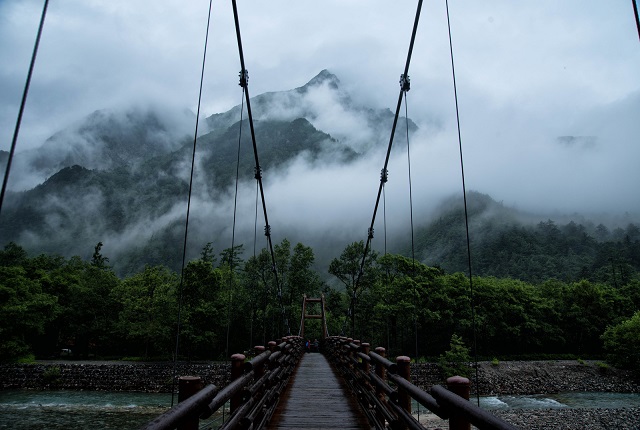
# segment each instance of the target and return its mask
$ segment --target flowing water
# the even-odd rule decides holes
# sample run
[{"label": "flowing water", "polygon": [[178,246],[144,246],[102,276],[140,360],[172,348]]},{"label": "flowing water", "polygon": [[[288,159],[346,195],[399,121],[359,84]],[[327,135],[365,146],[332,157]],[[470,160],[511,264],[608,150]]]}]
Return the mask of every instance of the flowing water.
[{"label": "flowing water", "polygon": [[170,394],[128,393],[117,393],[86,391],[64,391],[0,390],[0,429],[13,429],[20,430],[43,428],[56,430],[60,429],[83,428],[116,429],[124,430],[131,429],[138,429],[147,422],[169,409],[171,401]]},{"label": "flowing water", "polygon": [[488,396],[480,398],[480,406],[485,409],[536,409],[559,408],[610,408],[633,407],[640,407],[640,394],[620,393],[586,392],[568,392],[563,393],[539,395],[499,396]]},{"label": "flowing water", "polygon": [[[169,409],[171,401],[170,394],[144,393],[115,393],[91,391],[66,391],[0,390],[0,429],[24,430],[38,428],[57,430],[76,428],[92,428],[125,430],[138,429],[147,422]],[[574,392],[544,395],[516,396],[491,396],[481,397],[480,404],[483,409],[507,409],[596,408],[640,407],[640,394],[608,393],[578,393]],[[412,411],[417,412],[419,406],[415,403]],[[423,412],[425,407],[420,407]]]}]

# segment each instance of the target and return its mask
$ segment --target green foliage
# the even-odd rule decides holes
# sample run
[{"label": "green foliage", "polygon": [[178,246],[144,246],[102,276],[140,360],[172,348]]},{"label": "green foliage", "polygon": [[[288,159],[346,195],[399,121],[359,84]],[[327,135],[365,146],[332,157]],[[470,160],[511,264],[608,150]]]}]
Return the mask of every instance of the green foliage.
[{"label": "green foliage", "polygon": [[29,278],[29,273],[22,267],[14,266],[12,267],[0,267],[0,360],[14,360],[30,353],[30,346],[44,331],[47,323],[53,319],[57,298],[42,291],[42,286],[36,281]]},{"label": "green foliage", "polygon": [[346,290],[347,295],[350,299],[351,331],[352,336],[356,336],[355,330],[356,324],[356,316],[358,309],[358,300],[361,294],[373,285],[378,275],[375,264],[378,254],[370,249],[367,254],[366,258],[363,262],[364,250],[365,245],[363,241],[359,241],[349,245],[344,249],[339,258],[333,259],[329,266],[329,273],[337,277],[344,286]]},{"label": "green foliage", "polygon": [[[312,248],[299,243],[294,246],[286,239],[274,246],[279,279],[276,285],[270,253],[264,249],[244,261],[241,246],[221,251],[217,266],[213,246],[207,243],[199,258],[186,264],[181,292],[176,274],[164,265],[149,266],[120,280],[108,265],[99,243],[88,260],[43,254],[31,257],[14,242],[0,252],[0,360],[13,360],[32,354],[38,358],[57,358],[61,349],[72,349],[74,358],[113,357],[170,358],[174,351],[178,306],[182,299],[180,356],[187,359],[224,359],[227,353],[243,351],[286,334],[284,319],[288,319],[291,331],[297,333],[303,293],[314,297],[324,293],[330,334],[337,334],[351,322],[357,336],[377,346],[385,346],[388,355],[438,356],[446,351],[455,356],[460,350],[456,339],[470,339],[474,336],[471,308],[471,283],[463,273],[448,273],[402,256],[369,254],[357,285],[364,245],[361,241],[351,244],[331,263],[331,272],[344,287],[335,289],[324,284],[313,268],[315,257]],[[553,279],[537,284],[507,278],[474,277],[473,282],[478,356],[576,359],[602,354],[603,340],[609,354],[618,354],[623,365],[631,367],[635,351],[625,345],[638,345],[638,339],[626,340],[637,316],[629,319],[640,303],[640,282],[634,279],[620,286],[586,279],[569,282]],[[567,230],[546,222],[541,228],[550,239]],[[319,336],[319,324],[313,320],[305,330],[312,337]]]},{"label": "green foliage", "polygon": [[583,359],[579,358],[577,360],[580,365],[585,366],[586,364],[586,363]]},{"label": "green foliage", "polygon": [[466,347],[461,337],[453,333],[450,343],[450,348],[444,354],[440,356],[438,362],[445,378],[453,376],[459,376],[468,377],[471,371],[469,364],[471,360],[470,355],[470,351],[468,347]]},{"label": "green foliage", "polygon": [[35,356],[34,354],[28,354],[24,356],[17,359],[16,362],[20,364],[30,364],[35,362],[36,361]]},{"label": "green foliage", "polygon": [[176,295],[175,291],[177,282],[176,275],[162,266],[151,267],[147,266],[143,272],[129,277],[112,290],[112,296],[120,305],[121,309],[116,327],[122,338],[126,340],[129,349],[139,353],[145,357],[157,354],[163,354],[167,357],[171,356],[173,342],[172,338],[177,320]]},{"label": "green foliage", "polygon": [[60,367],[56,366],[51,366],[44,370],[41,376],[42,377],[42,381],[44,385],[59,385],[60,381],[62,375]]},{"label": "green foliage", "polygon": [[607,360],[616,366],[640,371],[640,350],[637,345],[640,345],[640,311],[636,311],[631,318],[623,321],[616,325],[608,327],[602,336],[604,343],[604,348],[608,355]]},{"label": "green foliage", "polygon": [[[563,225],[549,219],[534,225],[523,224],[520,220],[522,215],[483,194],[472,192],[468,194],[469,214],[472,229],[471,245],[474,250],[474,273],[484,277],[491,276],[516,279],[537,284],[552,279],[557,279],[567,282],[576,282],[584,279],[597,283],[605,283],[618,288],[640,277],[640,238],[638,225],[630,224],[624,229],[618,229],[612,232],[602,225],[595,227],[587,222],[581,224],[571,221]],[[435,220],[417,229],[415,234],[416,250],[427,257],[427,264],[439,264],[449,272],[467,271],[467,263],[463,211],[461,199],[451,200],[443,203]]]},{"label": "green foliage", "polygon": [[500,363],[498,359],[494,357],[491,362],[491,365],[495,367],[499,366]]},{"label": "green foliage", "polygon": [[609,371],[609,365],[603,362],[599,361],[595,363],[595,364],[598,369],[600,373],[605,374]]}]

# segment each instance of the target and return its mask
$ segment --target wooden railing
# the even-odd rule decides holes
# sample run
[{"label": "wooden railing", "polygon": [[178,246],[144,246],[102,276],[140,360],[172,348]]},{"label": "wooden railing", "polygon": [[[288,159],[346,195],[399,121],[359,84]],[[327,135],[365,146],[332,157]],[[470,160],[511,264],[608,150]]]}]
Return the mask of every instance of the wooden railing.
[{"label": "wooden railing", "polygon": [[470,380],[460,377],[448,378],[448,390],[435,384],[428,393],[411,383],[409,357],[403,356],[397,357],[395,364],[385,357],[385,349],[380,347],[370,352],[370,345],[344,337],[328,337],[323,344],[324,352],[337,370],[341,374],[350,390],[355,394],[360,405],[371,425],[377,429],[425,429],[411,413],[411,398],[441,418],[449,420],[449,428],[455,430],[470,429],[470,423],[480,429],[515,429],[517,428],[469,402]]},{"label": "wooden railing", "polygon": [[275,410],[280,394],[284,389],[304,350],[303,338],[296,336],[282,338],[279,342],[269,342],[268,347],[256,346],[256,356],[248,362],[243,354],[233,354],[231,365],[231,382],[225,387],[220,389],[212,384],[202,388],[198,378],[190,377],[180,378],[179,404],[147,424],[143,429],[150,430],[168,430],[172,429],[187,430],[198,429],[200,421],[208,419],[229,401],[230,403],[230,417],[218,428],[223,429],[250,428],[259,429],[264,426]]}]

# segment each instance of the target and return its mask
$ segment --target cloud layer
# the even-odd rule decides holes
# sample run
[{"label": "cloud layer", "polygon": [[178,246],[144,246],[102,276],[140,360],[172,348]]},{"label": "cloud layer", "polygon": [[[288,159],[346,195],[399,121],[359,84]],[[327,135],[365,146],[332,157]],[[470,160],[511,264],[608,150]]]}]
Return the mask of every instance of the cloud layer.
[{"label": "cloud layer", "polygon": [[[631,6],[627,2],[563,1],[545,0],[524,4],[501,0],[477,1],[465,0],[450,5],[467,187],[529,211],[640,212],[635,184],[639,183],[640,136],[640,54]],[[97,109],[117,108],[139,102],[196,110],[208,1],[104,1],[65,0],[51,3],[19,140],[19,151],[37,147],[49,136]],[[344,87],[360,104],[394,109],[415,11],[415,2],[354,1],[294,2],[278,0],[267,2],[238,2],[251,95],[299,87],[325,67],[340,77]],[[424,3],[410,74],[413,85],[408,98],[409,115],[423,131],[412,143],[413,204],[428,211],[442,195],[461,191],[460,166],[444,1]],[[273,226],[282,221],[304,229],[344,228],[345,235],[356,230],[364,238],[373,207],[383,155],[375,154],[346,169],[328,166],[309,167],[300,160],[266,181]],[[42,5],[37,0],[5,0],[0,3],[0,149],[8,150]],[[214,1],[203,92],[202,116],[224,111],[240,102],[241,94],[237,82],[239,63],[230,3]],[[323,114],[313,122],[316,127],[363,144],[374,136],[355,119],[344,115],[324,92],[313,95]],[[387,195],[389,212],[407,220],[406,155],[397,154],[392,161]],[[299,222],[286,219],[291,210],[300,215]]]}]

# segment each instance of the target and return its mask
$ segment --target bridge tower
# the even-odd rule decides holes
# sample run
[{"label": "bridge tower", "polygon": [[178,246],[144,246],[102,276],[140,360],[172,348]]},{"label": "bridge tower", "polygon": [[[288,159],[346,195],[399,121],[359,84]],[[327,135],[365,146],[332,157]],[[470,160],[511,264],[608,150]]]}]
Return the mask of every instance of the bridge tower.
[{"label": "bridge tower", "polygon": [[[305,337],[305,324],[307,319],[321,319],[322,336],[323,340],[328,337],[328,332],[326,320],[324,294],[321,294],[321,298],[308,298],[305,293],[303,297],[301,317],[300,330],[299,336],[303,338]],[[313,314],[308,314],[307,303],[319,303],[319,313]]]}]

